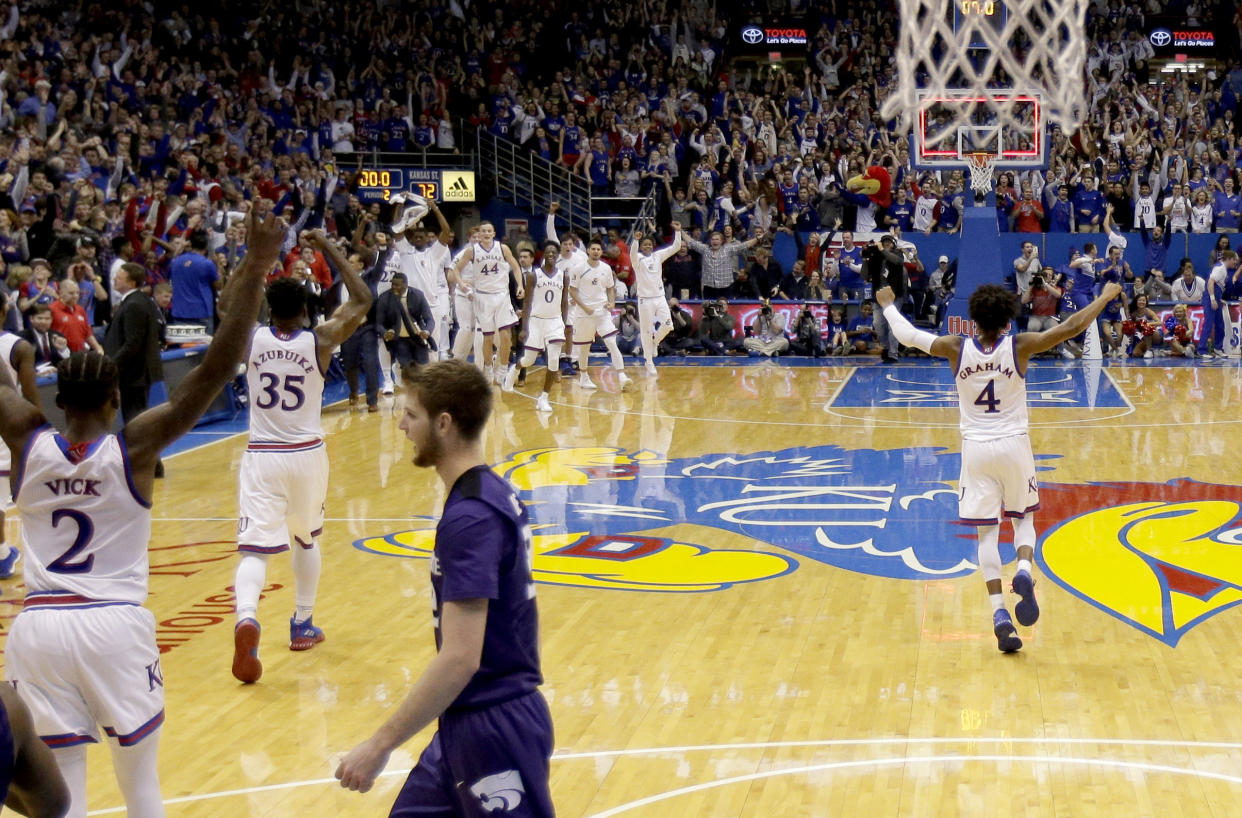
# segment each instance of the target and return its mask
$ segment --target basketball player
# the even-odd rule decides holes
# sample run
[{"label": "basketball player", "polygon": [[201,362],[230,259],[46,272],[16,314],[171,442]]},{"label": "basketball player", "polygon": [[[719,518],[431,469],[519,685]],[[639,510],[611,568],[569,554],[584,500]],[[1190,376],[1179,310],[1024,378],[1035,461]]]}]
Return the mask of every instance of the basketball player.
[{"label": "basketball player", "polygon": [[47,816],[57,818],[66,814],[69,808],[69,793],[51,752],[35,732],[30,713],[15,690],[10,685],[0,685],[0,802],[24,816]]},{"label": "basketball player", "polygon": [[657,372],[654,359],[661,341],[672,329],[672,320],[665,293],[662,269],[663,263],[679,251],[683,238],[681,225],[675,220],[672,224],[675,236],[670,244],[656,251],[654,239],[639,232],[635,232],[630,253],[636,278],[640,335],[645,362],[645,371],[650,376],[655,376]]},{"label": "basketball player", "polygon": [[601,261],[603,249],[600,238],[592,238],[587,247],[588,263],[568,279],[570,294],[569,320],[574,329],[574,343],[578,356],[580,374],[578,385],[585,390],[597,388],[590,378],[588,370],[588,355],[590,346],[597,334],[607,348],[621,388],[626,389],[632,383],[624,371],[624,363],[616,342],[617,331],[612,318],[615,296],[614,278],[611,268]]},{"label": "basketball player", "polygon": [[[468,246],[449,272],[450,281],[458,284],[460,271],[468,264],[473,265],[474,281],[467,289],[467,297],[472,300],[476,325],[483,336],[482,361],[475,361],[494,383],[503,384],[511,349],[510,329],[519,322],[509,295],[510,277],[514,278],[514,288],[519,299],[524,297],[523,284],[519,277],[519,264],[508,247],[495,239],[495,227],[486,221],[479,225],[476,240]],[[499,338],[497,358],[493,365],[493,348],[496,337]]]},{"label": "basketball player", "polygon": [[5,673],[32,712],[36,732],[48,744],[70,790],[70,816],[86,815],[86,745],[108,735],[116,778],[131,816],[164,816],[157,769],[158,744],[164,716],[164,692],[153,615],[143,607],[148,591],[148,549],[155,467],[161,451],[191,429],[236,371],[258,313],[265,276],[279,261],[285,228],[271,212],[263,219],[255,208],[247,216],[247,253],[220,295],[223,319],[199,365],[187,374],[165,403],[142,412],[116,434],[111,431],[120,406],[119,373],[115,363],[93,351],[78,351],[59,363],[57,403],[66,413],[64,434],[49,426],[40,409],[27,401],[10,385],[0,385],[0,434],[11,450],[22,455],[22,468],[10,477],[23,528],[26,593],[25,606],[14,622],[5,650]]},{"label": "basketball player", "polygon": [[435,234],[421,224],[412,225],[396,239],[395,246],[410,285],[422,293],[431,309],[435,325],[433,332],[436,347],[432,352],[433,359],[446,354],[449,348],[448,334],[451,322],[451,305],[447,296],[447,286],[444,276],[444,268],[449,261],[453,233],[446,219],[434,201],[428,200],[427,205],[429,212],[435,215],[439,224],[439,233]]},{"label": "basketball player", "polygon": [[343,758],[335,774],[345,789],[368,792],[392,752],[435,719],[440,724],[398,795],[390,815],[395,817],[469,815],[553,816],[548,777],[553,740],[550,712],[537,687],[542,683],[539,655],[538,615],[530,564],[533,552],[528,513],[511,486],[488,467],[480,446],[481,433],[491,411],[492,395],[488,381],[473,367],[460,361],[444,361],[406,372],[406,408],[399,427],[415,445],[414,465],[436,469],[448,493],[436,532],[431,572],[437,654],[391,719]]},{"label": "basketball player", "polygon": [[454,268],[478,238],[480,225],[476,225],[469,230],[466,245],[453,256],[445,266],[445,279],[450,283],[453,294],[453,307],[457,325],[457,332],[452,344],[452,358],[465,361],[472,351],[476,365],[482,367],[482,337],[477,331],[473,301],[470,295],[473,289],[474,277],[474,268],[470,265],[463,265],[459,270],[457,283],[452,282],[448,277],[448,272]]},{"label": "basketball player", "polygon": [[[553,239],[544,242],[541,266],[527,273],[525,287],[526,295],[523,308],[521,340],[524,346],[524,353],[518,367],[526,368],[534,363],[540,351],[545,351],[547,365],[543,389],[537,400],[536,409],[542,412],[552,412],[549,395],[551,388],[560,378],[558,364],[565,339],[565,318],[568,308],[568,289],[565,285],[566,273],[558,266],[559,246]],[[510,391],[517,370],[512,367],[506,376],[505,390]]]},{"label": "basketball player", "polygon": [[292,548],[296,611],[290,621],[290,651],[304,651],[325,640],[324,634],[311,620],[322,560],[317,540],[322,531],[329,468],[321,419],[324,377],[335,349],[363,323],[371,307],[372,294],[359,271],[319,229],[310,233],[311,240],[340,274],[349,297],[331,316],[311,330],[303,329],[306,312],[305,288],[288,278],[273,282],[267,293],[272,325],[251,332],[246,375],[251,404],[249,442],[240,468],[238,542],[239,559],[235,579],[236,613],[232,674],[243,684],[259,680],[263,669],[257,654],[261,634],[256,610],[266,578],[267,558]]},{"label": "basketball player", "polygon": [[[7,374],[10,381],[17,384],[24,398],[37,407],[41,405],[34,366],[35,355],[33,346],[15,333],[0,330],[0,366]],[[21,558],[21,553],[16,547],[5,542],[5,511],[0,507],[0,555],[0,579],[12,578],[16,572],[16,567]],[[7,447],[0,446],[0,476],[7,481],[10,475],[12,457]],[[0,316],[8,313],[8,298],[0,292]]]},{"label": "basketball player", "polygon": [[[572,281],[576,271],[585,266],[588,260],[586,253],[576,233],[570,228],[560,236],[561,257],[557,264],[567,275],[567,281]],[[567,323],[566,328],[566,344],[562,351],[561,374],[572,376],[574,363],[570,351],[572,344],[573,326]],[[555,225],[555,216],[561,207],[554,199],[550,204],[545,224],[545,239],[555,241],[556,234]]]},{"label": "basketball player", "polygon": [[1006,335],[1019,310],[1016,295],[999,285],[983,284],[970,297],[969,310],[979,334],[970,340],[957,335],[939,336],[914,328],[895,305],[893,291],[885,286],[875,296],[900,343],[949,360],[957,387],[963,443],[959,484],[959,514],[964,524],[977,526],[979,561],[993,610],[993,628],[1000,650],[1009,654],[1022,647],[1002,595],[999,524],[1002,511],[1011,521],[1019,565],[1011,587],[1021,598],[1014,609],[1019,624],[1033,626],[1039,615],[1030,568],[1036,538],[1032,514],[1039,506],[1036,472],[1028,434],[1026,372],[1029,359],[1081,333],[1123,289],[1117,283],[1108,283],[1096,299],[1062,323],[1041,332]]}]

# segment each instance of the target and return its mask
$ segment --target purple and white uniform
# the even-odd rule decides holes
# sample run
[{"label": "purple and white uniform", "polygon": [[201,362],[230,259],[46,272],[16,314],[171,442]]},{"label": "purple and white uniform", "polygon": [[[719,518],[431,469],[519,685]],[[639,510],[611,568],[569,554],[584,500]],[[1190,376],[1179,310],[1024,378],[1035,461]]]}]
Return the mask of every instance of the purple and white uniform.
[{"label": "purple and white uniform", "polygon": [[406,780],[390,814],[404,818],[431,814],[481,816],[552,816],[554,812],[547,778],[553,741],[550,713],[538,687],[542,682],[539,657],[538,616],[531,567],[533,550],[527,511],[510,485],[488,468],[481,465],[462,474],[450,491],[438,526],[431,567],[436,644],[441,645],[440,620],[443,602],[489,599],[486,628],[479,670],[439,720],[439,729]]}]

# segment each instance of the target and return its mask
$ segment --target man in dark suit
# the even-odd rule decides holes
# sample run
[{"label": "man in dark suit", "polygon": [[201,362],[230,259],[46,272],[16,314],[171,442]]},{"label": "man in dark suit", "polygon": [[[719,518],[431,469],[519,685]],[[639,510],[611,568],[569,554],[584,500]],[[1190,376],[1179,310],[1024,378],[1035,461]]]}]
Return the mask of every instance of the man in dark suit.
[{"label": "man in dark suit", "polygon": [[416,288],[409,287],[406,274],[396,272],[392,277],[390,290],[380,295],[375,308],[376,333],[383,338],[395,360],[403,367],[413,361],[420,365],[426,364],[434,341],[431,337],[434,321],[428,302],[422,293]]},{"label": "man in dark suit", "polygon": [[53,318],[50,307],[46,304],[37,304],[30,311],[30,328],[21,334],[22,338],[29,342],[34,348],[34,363],[36,367],[48,364],[54,366],[70,354],[67,341],[62,334],[51,329]]},{"label": "man in dark suit", "polygon": [[[154,301],[140,289],[146,284],[146,271],[139,264],[125,263],[117,273],[115,287],[118,297],[112,320],[108,327],[104,341],[105,352],[118,366],[120,379],[121,409],[123,420],[127,423],[147,408],[150,385],[163,379],[159,331],[160,321],[159,310]],[[157,477],[164,475],[161,461],[156,468]]]}]

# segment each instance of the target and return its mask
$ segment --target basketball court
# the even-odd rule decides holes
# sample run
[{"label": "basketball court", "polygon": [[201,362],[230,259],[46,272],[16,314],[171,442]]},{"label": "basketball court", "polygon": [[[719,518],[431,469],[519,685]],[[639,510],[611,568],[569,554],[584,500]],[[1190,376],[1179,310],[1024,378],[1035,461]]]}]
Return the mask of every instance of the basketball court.
[{"label": "basketball court", "polygon": [[[1242,541],[1242,469],[1227,443],[1237,434],[1242,372],[1236,365],[1042,363],[1031,368],[1032,440],[1042,472],[1036,581],[1044,614],[1015,656],[998,653],[982,581],[974,569],[974,530],[956,525],[957,417],[944,364],[910,362],[885,368],[859,358],[815,366],[690,358],[701,366],[666,367],[623,394],[604,376],[598,393],[564,385],[546,424],[533,411],[539,372],[521,394],[500,396],[486,435],[486,455],[521,491],[535,522],[545,688],[557,729],[551,784],[561,816],[984,816],[1232,816],[1242,810],[1242,708],[1234,658],[1242,588],[1236,545]],[[375,416],[350,412],[339,403],[324,412],[333,466],[317,621],[328,640],[306,654],[288,652],[286,623],[293,606],[288,558],[274,558],[262,607],[264,678],[245,688],[231,678],[236,477],[245,437],[191,436],[206,444],[169,458],[155,497],[151,589],[168,698],[160,768],[170,817],[383,815],[430,733],[422,733],[398,752],[370,794],[346,793],[331,779],[337,759],[387,718],[433,655],[427,551],[443,492],[434,473],[415,469],[398,423],[400,395]],[[90,751],[90,814],[124,814],[105,748]],[[10,621],[24,593],[13,579],[0,599]]]}]

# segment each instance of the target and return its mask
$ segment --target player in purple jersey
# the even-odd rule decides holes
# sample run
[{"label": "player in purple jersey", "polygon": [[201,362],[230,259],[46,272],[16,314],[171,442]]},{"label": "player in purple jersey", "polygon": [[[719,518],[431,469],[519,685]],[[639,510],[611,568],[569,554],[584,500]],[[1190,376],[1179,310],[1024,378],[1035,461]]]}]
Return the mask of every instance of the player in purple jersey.
[{"label": "player in purple jersey", "polygon": [[538,647],[538,618],[531,572],[533,550],[527,512],[511,486],[488,467],[481,453],[480,436],[491,410],[492,393],[488,382],[476,367],[454,359],[406,371],[407,400],[400,427],[415,446],[414,465],[435,468],[449,492],[437,529],[431,568],[437,654],[394,715],[371,736],[343,758],[335,774],[344,788],[367,792],[393,751],[437,717],[439,728],[400,791],[389,816],[460,815],[553,816],[548,778],[553,739],[550,712],[538,688],[542,681]]},{"label": "player in purple jersey", "polygon": [[69,792],[50,751],[35,732],[30,713],[12,687],[0,683],[0,802],[24,816],[64,816],[69,809]]}]

